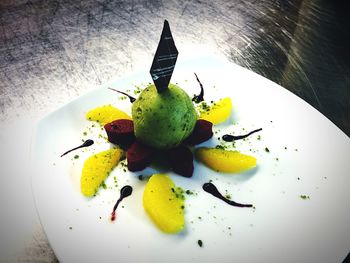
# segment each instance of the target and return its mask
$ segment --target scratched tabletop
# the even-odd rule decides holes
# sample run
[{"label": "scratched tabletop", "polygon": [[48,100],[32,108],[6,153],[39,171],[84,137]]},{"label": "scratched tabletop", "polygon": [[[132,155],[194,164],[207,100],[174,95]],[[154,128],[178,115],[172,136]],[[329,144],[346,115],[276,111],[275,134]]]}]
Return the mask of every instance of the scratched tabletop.
[{"label": "scratched tabletop", "polygon": [[222,56],[281,85],[306,101],[321,112],[345,133],[350,136],[350,18],[348,1],[294,0],[249,0],[221,1],[153,0],[149,1],[137,0],[124,1],[110,0],[0,0],[0,185],[0,262],[58,262],[43,231],[36,213],[30,185],[30,144],[33,128],[44,115],[104,83],[130,74],[151,64],[159,38],[164,19],[168,19],[180,56],[210,54]]}]

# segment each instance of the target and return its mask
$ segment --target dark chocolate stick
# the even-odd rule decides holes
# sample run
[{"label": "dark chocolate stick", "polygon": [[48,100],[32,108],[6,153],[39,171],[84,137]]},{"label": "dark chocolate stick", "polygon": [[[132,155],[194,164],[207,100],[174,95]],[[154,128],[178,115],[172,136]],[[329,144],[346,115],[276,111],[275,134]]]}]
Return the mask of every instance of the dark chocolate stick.
[{"label": "dark chocolate stick", "polygon": [[169,24],[167,20],[165,20],[160,40],[153,61],[150,71],[151,76],[153,80],[158,92],[160,93],[168,88],[173,71],[177,60],[178,52],[176,47],[171,33]]}]

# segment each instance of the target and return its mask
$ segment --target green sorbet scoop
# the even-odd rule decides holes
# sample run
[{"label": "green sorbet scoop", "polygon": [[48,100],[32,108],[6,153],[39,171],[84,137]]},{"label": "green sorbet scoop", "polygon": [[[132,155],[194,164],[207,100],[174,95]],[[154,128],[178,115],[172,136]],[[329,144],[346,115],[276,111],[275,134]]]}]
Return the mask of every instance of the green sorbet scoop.
[{"label": "green sorbet scoop", "polygon": [[132,116],[134,123],[134,130],[136,139],[152,147],[159,149],[166,149],[173,148],[177,146],[192,133],[197,119],[197,115],[195,109],[191,100],[187,93],[179,87],[173,84],[169,84],[168,88],[160,93],[159,94],[156,88],[153,84],[145,88],[132,106]]}]

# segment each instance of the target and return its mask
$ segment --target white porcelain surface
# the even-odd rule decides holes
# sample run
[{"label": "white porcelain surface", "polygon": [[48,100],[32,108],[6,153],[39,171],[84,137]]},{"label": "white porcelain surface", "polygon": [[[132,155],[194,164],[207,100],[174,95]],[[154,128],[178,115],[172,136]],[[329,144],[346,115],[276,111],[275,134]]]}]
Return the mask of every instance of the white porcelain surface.
[{"label": "white porcelain surface", "polygon": [[[87,129],[93,124],[84,119],[86,111],[100,105],[111,104],[130,113],[131,105],[127,100],[119,100],[119,95],[105,88],[112,87],[125,91],[134,89],[134,85],[144,85],[152,80],[146,70],[93,91],[71,102],[44,118],[38,125],[32,149],[33,164],[32,183],[38,214],[50,242],[60,262],[213,262],[217,261],[224,262],[340,262],[348,253],[350,241],[349,176],[350,140],[343,132],[311,106],[282,87],[254,73],[226,61],[204,57],[185,62],[179,60],[171,82],[178,83],[191,96],[200,90],[193,73],[197,73],[205,88],[205,98],[209,101],[228,96],[232,98],[233,114],[229,120],[215,127],[217,134],[203,145],[215,145],[219,143],[217,138],[226,133],[242,134],[257,128],[264,128],[261,132],[236,143],[236,150],[256,156],[259,165],[252,171],[236,175],[216,173],[196,162],[193,178],[184,178],[173,173],[169,173],[177,185],[193,191],[198,194],[186,198],[186,230],[178,235],[168,235],[159,231],[145,214],[142,205],[142,194],[146,182],[138,180],[138,174],[149,175],[156,171],[150,167],[141,173],[124,172],[119,165],[106,180],[107,189],[101,189],[94,199],[85,199],[78,190],[81,168],[85,159],[98,151],[110,148],[110,144],[97,136],[104,133],[96,128]],[[212,180],[222,193],[229,193],[235,201],[254,204],[256,209],[232,207],[203,191],[202,183]],[[129,183],[134,189],[132,196],[123,200],[115,223],[109,220],[114,203],[119,197],[120,187]],[[85,150],[79,150],[61,158],[61,154],[70,148],[79,145],[84,138],[94,139],[97,143]],[[198,247],[197,240],[203,240],[203,247]],[[114,176],[118,182],[118,188],[114,187]],[[302,199],[299,195],[308,195],[310,199]],[[77,153],[80,159],[72,158]],[[87,130],[87,137],[82,133]],[[265,151],[266,146],[271,152]]]}]

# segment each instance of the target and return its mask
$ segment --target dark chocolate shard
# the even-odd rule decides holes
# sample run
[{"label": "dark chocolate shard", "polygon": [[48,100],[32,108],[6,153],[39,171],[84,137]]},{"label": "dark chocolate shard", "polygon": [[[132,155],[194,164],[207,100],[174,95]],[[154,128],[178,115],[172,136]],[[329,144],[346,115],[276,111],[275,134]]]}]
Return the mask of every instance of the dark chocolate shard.
[{"label": "dark chocolate shard", "polygon": [[173,73],[177,58],[178,52],[173,39],[170,29],[169,24],[165,19],[163,29],[157,50],[154,57],[152,65],[150,71],[151,76],[157,89],[159,93],[167,89],[170,82],[171,77]]}]

